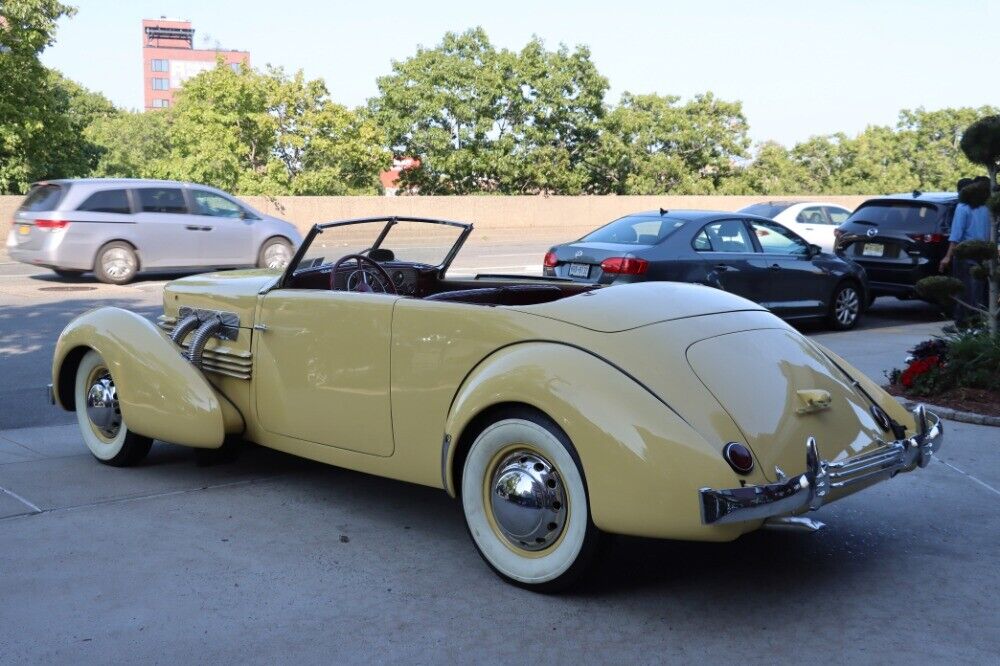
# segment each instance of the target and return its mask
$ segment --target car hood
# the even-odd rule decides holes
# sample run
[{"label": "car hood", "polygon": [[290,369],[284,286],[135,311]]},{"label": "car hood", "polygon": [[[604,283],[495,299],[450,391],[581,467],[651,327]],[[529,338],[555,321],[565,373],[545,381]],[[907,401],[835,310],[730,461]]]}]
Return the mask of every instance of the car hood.
[{"label": "car hood", "polygon": [[513,309],[600,332],[611,333],[629,330],[655,323],[727,312],[748,311],[766,311],[762,306],[732,294],[705,286],[668,282],[645,282],[613,286],[543,304],[517,307]]},{"label": "car hood", "polygon": [[257,300],[262,289],[272,284],[281,274],[279,270],[263,269],[250,269],[209,273],[186,277],[168,283],[164,289],[164,314],[169,317],[177,317],[179,308],[186,307],[233,312],[240,317],[240,327],[247,328],[252,326]]}]

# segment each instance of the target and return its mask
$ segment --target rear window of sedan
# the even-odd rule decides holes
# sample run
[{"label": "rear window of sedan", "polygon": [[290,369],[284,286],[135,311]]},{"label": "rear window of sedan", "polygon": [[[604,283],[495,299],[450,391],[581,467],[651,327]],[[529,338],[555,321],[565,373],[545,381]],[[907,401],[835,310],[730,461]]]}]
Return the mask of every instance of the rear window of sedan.
[{"label": "rear window of sedan", "polygon": [[753,204],[739,210],[738,212],[748,214],[755,215],[767,218],[773,218],[794,204],[793,202],[775,202],[773,203],[763,203]]},{"label": "rear window of sedan", "polygon": [[131,207],[126,190],[119,189],[96,192],[89,196],[77,209],[80,211],[127,214],[131,212]]},{"label": "rear window of sedan", "polygon": [[888,200],[882,201],[877,200],[863,203],[848,219],[847,223],[853,222],[866,223],[879,227],[897,230],[916,230],[937,229],[941,221],[941,213],[936,205],[923,202],[895,201]]},{"label": "rear window of sedan", "polygon": [[36,212],[51,211],[55,210],[65,195],[68,188],[58,184],[40,184],[33,186],[20,206],[18,210],[30,212]]},{"label": "rear window of sedan", "polygon": [[654,245],[662,241],[676,229],[684,225],[684,221],[670,218],[643,216],[627,216],[618,219],[594,231],[580,239],[581,242],[597,242],[639,245]]}]

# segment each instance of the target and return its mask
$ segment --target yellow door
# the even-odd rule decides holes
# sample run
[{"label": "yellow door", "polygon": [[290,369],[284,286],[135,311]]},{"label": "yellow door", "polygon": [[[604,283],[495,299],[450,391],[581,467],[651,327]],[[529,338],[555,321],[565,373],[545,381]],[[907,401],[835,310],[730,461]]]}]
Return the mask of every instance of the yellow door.
[{"label": "yellow door", "polygon": [[255,331],[254,372],[255,398],[259,422],[265,430],[282,435],[343,449],[388,457],[393,451],[389,388],[389,366],[392,312],[396,297],[381,294],[280,289],[269,292],[263,299]]}]

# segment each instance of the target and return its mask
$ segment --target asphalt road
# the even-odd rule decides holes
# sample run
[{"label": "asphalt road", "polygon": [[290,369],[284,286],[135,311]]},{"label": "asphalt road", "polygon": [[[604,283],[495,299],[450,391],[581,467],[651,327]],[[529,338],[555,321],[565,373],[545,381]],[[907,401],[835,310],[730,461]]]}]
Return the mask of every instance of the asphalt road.
[{"label": "asphalt road", "polygon": [[[690,661],[903,663],[924,660],[970,663],[994,662],[1000,645],[1000,598],[992,591],[1000,559],[1000,474],[998,429],[949,422],[942,456],[926,470],[899,477],[816,512],[829,527],[815,534],[758,532],[728,544],[692,544],[628,538],[612,538],[592,582],[572,594],[544,597],[503,584],[482,564],[466,535],[459,505],[439,491],[332,468],[252,446],[235,462],[200,468],[187,448],[157,443],[145,465],[122,471],[97,464],[83,448],[71,416],[44,404],[53,342],[67,320],[92,307],[113,302],[153,316],[159,309],[162,275],[125,287],[102,286],[86,278],[72,282],[0,260],[0,663],[149,663],[444,661],[643,662]],[[906,348],[940,329],[936,313],[922,304],[880,298],[859,330],[832,334],[818,326],[803,328],[873,377],[902,360]],[[469,247],[457,266],[522,273],[537,266],[539,247]]]}]

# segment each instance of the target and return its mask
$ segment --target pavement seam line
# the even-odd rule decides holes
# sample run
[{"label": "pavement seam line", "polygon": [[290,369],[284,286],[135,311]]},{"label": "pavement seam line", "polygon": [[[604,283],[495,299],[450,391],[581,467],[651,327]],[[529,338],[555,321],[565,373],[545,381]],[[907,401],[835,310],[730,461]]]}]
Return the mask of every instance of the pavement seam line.
[{"label": "pavement seam line", "polygon": [[37,507],[20,497],[0,487],[0,489],[10,494],[34,509],[36,513],[28,514],[21,514],[4,518],[0,518],[0,522],[34,515],[58,513],[109,505],[122,504],[137,501],[167,497],[255,483],[279,478],[284,475],[271,476],[248,479],[221,484],[210,485],[164,492],[120,498],[115,498],[83,504],[43,509]]},{"label": "pavement seam line", "polygon": [[942,463],[959,473],[967,477],[992,492],[1000,496],[1000,491],[983,481],[972,475],[945,461],[940,458],[936,458]]},{"label": "pavement seam line", "polygon": [[0,491],[10,496],[23,504],[32,510],[36,514],[44,511],[39,507],[25,498],[16,493],[1,486],[0,487]]}]

